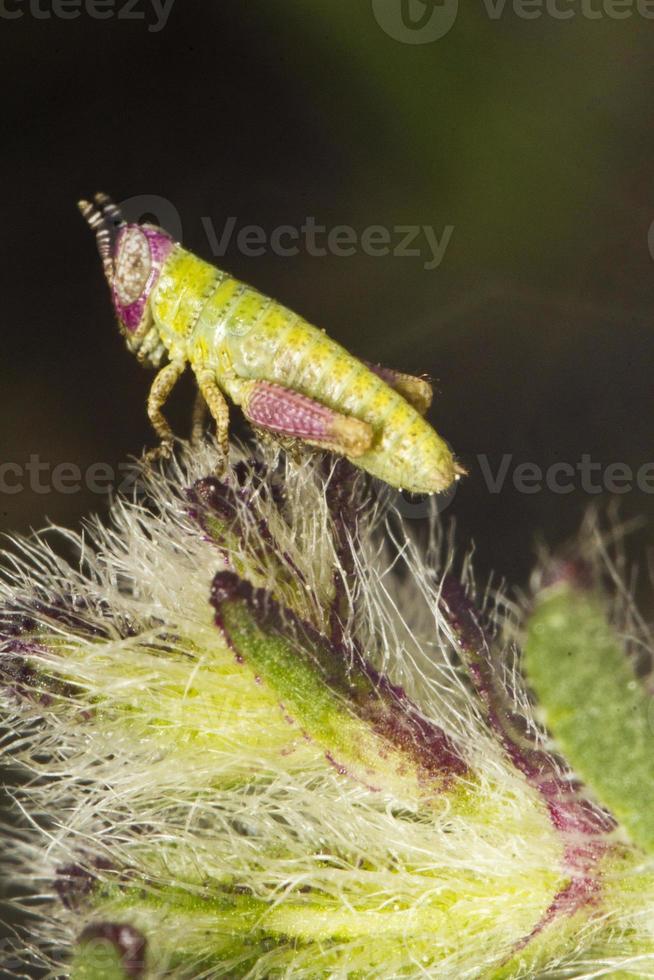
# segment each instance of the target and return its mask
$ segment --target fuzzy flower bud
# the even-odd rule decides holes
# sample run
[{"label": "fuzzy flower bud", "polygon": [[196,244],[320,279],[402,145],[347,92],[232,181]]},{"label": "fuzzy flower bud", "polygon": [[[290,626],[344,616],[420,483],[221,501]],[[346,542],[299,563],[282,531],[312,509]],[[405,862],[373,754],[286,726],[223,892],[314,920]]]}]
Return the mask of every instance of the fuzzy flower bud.
[{"label": "fuzzy flower bud", "polygon": [[[77,980],[141,977],[577,977],[654,975],[654,882],[648,856],[651,816],[640,812],[651,791],[616,781],[616,764],[645,763],[651,730],[631,721],[628,757],[621,742],[625,713],[607,719],[607,687],[632,690],[595,602],[549,582],[527,621],[526,666],[530,683],[568,760],[555,753],[534,712],[503,603],[477,605],[468,573],[456,577],[454,559],[433,522],[429,547],[420,549],[397,514],[382,513],[362,476],[345,464],[248,457],[236,450],[227,473],[216,475],[218,455],[211,447],[183,450],[165,474],[145,467],[137,496],[115,501],[109,526],[93,520],[80,536],[53,531],[12,544],[0,587],[0,678],[5,718],[5,751],[27,776],[14,795],[19,824],[2,861],[18,888],[33,896],[25,941],[15,955]],[[602,726],[601,756],[589,746],[592,716]],[[78,553],[68,563],[48,541],[51,533]],[[568,648],[584,680],[566,674]],[[644,693],[624,698],[645,710]],[[607,667],[606,691],[595,683]]]}]

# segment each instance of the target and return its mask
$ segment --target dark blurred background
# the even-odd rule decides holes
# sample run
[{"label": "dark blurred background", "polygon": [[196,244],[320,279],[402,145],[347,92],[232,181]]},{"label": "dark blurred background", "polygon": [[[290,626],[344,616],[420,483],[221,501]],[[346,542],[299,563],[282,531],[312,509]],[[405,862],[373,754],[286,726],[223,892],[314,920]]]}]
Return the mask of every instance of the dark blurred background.
[{"label": "dark blurred background", "polygon": [[[609,465],[622,462],[635,471],[654,459],[650,420],[654,351],[654,269],[647,238],[654,215],[653,24],[636,5],[600,0],[549,0],[547,10],[488,0],[425,2],[418,0],[175,0],[166,12],[151,0],[108,0],[96,7],[91,0],[7,0],[1,5],[2,151],[0,158],[2,356],[0,360],[0,528],[22,532],[51,520],[75,527],[89,511],[106,512],[105,496],[52,489],[52,469],[65,462],[85,473],[98,461],[114,468],[154,441],[144,410],[149,378],[128,354],[116,329],[94,242],[75,209],[76,199],[103,188],[135,208],[159,196],[181,224],[186,245],[305,315],[364,358],[435,376],[439,392],[430,416],[471,471],[446,510],[457,518],[460,543],[477,542],[477,568],[525,584],[539,539],[555,545],[575,533],[590,503],[606,507],[619,497],[622,517],[646,519],[631,545],[642,562],[654,540],[654,495],[636,487],[623,494],[590,493],[577,473],[571,493],[519,492],[512,483],[516,465],[594,462],[593,486],[601,486]],[[244,254],[234,239],[221,259],[212,254],[207,218],[219,237],[228,217],[271,233],[281,225],[302,226],[309,216],[325,228],[382,226],[398,245],[397,225],[452,229],[440,263],[431,269],[424,235],[414,243],[421,255],[316,255]],[[188,419],[193,389],[188,382],[174,398],[170,416],[180,430]],[[503,489],[491,493],[479,457],[494,475],[509,453]],[[6,492],[31,460],[21,493]]]},{"label": "dark blurred background", "polygon": [[[636,487],[623,494],[589,494],[576,474],[572,493],[519,492],[512,483],[517,465],[596,462],[595,486],[614,462],[636,470],[653,459],[650,416],[654,353],[654,268],[647,237],[654,215],[653,24],[638,6],[604,0],[548,0],[543,9],[485,0],[462,3],[413,0],[176,0],[164,11],[156,0],[65,0],[5,0],[0,21],[3,90],[1,175],[3,344],[0,365],[0,463],[39,463],[22,492],[6,493],[18,471],[4,469],[0,527],[22,532],[49,519],[75,526],[87,512],[107,509],[104,495],[51,488],[52,468],[68,462],[84,473],[97,461],[116,467],[154,441],[145,414],[149,377],[125,350],[116,328],[93,240],[74,207],[77,198],[103,188],[133,208],[160,196],[178,217],[186,246],[291,306],[363,357],[435,377],[439,391],[430,417],[470,470],[446,512],[456,516],[461,542],[477,541],[477,568],[525,582],[539,538],[555,544],[576,532],[588,504],[619,498],[623,517],[654,516],[654,495]],[[325,227],[384,228],[399,245],[398,226],[430,226],[438,238],[451,226],[441,262],[435,267],[424,235],[411,244],[421,255],[311,255],[300,241],[298,255],[246,255],[235,239],[243,225],[258,224],[268,236],[282,224],[299,228],[309,216]],[[190,381],[174,396],[170,415],[180,431],[188,422],[192,393]],[[235,234],[223,257],[212,255],[208,221],[219,238],[229,216],[236,218]],[[511,453],[504,487],[491,493],[479,459],[493,475]],[[654,534],[650,520],[637,535],[641,558]]]}]

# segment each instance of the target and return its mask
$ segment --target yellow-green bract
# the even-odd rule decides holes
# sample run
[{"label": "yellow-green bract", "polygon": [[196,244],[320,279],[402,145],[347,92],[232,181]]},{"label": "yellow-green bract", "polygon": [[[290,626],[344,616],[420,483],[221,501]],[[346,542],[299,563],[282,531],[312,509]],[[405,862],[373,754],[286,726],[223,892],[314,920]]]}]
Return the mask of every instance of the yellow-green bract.
[{"label": "yellow-green bract", "polygon": [[[29,937],[15,952],[13,975],[27,975],[37,961],[49,975],[85,980],[183,980],[187,978],[405,980],[514,980],[654,976],[652,864],[589,799],[561,758],[551,757],[513,663],[508,640],[486,628],[501,606],[479,608],[468,582],[455,575],[454,555],[434,537],[425,556],[399,515],[391,517],[392,548],[381,548],[381,515],[354,469],[339,461],[331,470],[262,452],[256,459],[243,458],[235,445],[226,474],[214,475],[220,455],[208,444],[182,450],[164,473],[146,466],[139,496],[114,502],[111,521],[62,538],[75,557],[68,565],[43,538],[16,542],[0,564],[0,674],[5,748],[28,777],[16,790],[16,823],[0,854],[4,879],[14,883],[30,901]],[[584,623],[573,614],[567,620],[571,636]]]},{"label": "yellow-green bract", "polygon": [[[97,208],[87,202],[79,202],[82,212],[95,232],[119,322],[131,350],[145,363],[160,368],[150,391],[148,414],[167,452],[174,436],[161,410],[177,380],[189,364],[197,378],[201,407],[206,403],[217,425],[218,440],[227,455],[228,435],[227,395],[254,425],[280,438],[316,446],[341,454],[363,469],[394,486],[423,494],[445,491],[463,470],[456,464],[446,443],[423,417],[431,402],[432,390],[427,380],[362,362],[327,335],[290,310],[185,250],[162,230],[146,224],[127,224],[116,206],[103,194],[95,197]],[[197,413],[196,435],[201,431],[201,413]]]},{"label": "yellow-green bract", "polygon": [[597,597],[565,581],[552,587],[543,594],[529,622],[525,652],[525,663],[528,679],[542,706],[547,724],[575,769],[603,803],[618,817],[633,840],[651,854],[654,850],[654,740],[652,698],[637,676]]}]

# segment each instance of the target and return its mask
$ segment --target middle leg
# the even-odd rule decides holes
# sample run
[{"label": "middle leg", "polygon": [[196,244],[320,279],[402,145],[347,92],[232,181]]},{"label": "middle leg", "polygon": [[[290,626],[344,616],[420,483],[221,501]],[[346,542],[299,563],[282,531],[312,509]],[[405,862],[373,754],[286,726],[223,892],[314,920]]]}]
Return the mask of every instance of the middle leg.
[{"label": "middle leg", "polygon": [[212,371],[202,371],[197,374],[197,380],[199,387],[199,396],[205,401],[216,424],[216,434],[218,443],[225,461],[228,457],[229,441],[229,409],[225,397],[216,382]]},{"label": "middle leg", "polygon": [[195,446],[202,442],[208,407],[202,392],[198,386],[194,403],[192,415],[191,436],[191,444]]}]

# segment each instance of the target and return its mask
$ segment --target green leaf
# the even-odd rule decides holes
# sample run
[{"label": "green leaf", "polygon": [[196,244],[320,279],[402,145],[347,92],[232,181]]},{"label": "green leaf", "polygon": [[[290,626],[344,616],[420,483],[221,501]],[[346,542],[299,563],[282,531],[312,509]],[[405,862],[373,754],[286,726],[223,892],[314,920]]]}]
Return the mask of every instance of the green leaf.
[{"label": "green leaf", "polygon": [[525,651],[525,668],[529,682],[543,709],[545,722],[575,770],[597,797],[623,824],[633,841],[649,852],[654,852],[654,734],[651,721],[651,699],[635,675],[622,644],[607,620],[601,602],[593,595],[566,584],[545,591],[528,623]]}]

